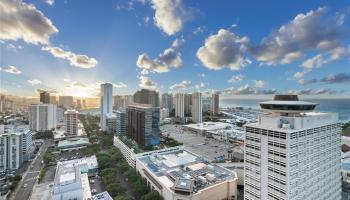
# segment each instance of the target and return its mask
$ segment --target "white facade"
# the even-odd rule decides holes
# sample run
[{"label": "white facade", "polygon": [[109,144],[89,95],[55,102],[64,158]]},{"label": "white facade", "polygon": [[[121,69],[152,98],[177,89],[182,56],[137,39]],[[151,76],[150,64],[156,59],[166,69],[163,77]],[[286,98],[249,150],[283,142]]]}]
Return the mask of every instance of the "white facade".
[{"label": "white facade", "polygon": [[101,88],[100,93],[101,91],[100,104],[100,110],[101,108],[100,117],[100,122],[102,131],[107,131],[106,118],[108,113],[112,113],[113,111],[113,106],[112,108],[113,102],[112,103],[113,93],[113,85],[110,83],[104,83],[106,84],[101,84]]},{"label": "white facade", "polygon": [[306,200],[316,199],[319,200],[341,200],[341,186],[340,163],[341,158],[340,143],[340,127],[338,121],[338,115],[333,113],[296,113],[293,109],[290,113],[286,112],[283,114],[275,113],[260,116],[258,122],[246,125],[245,160],[245,175],[244,196],[245,200],[268,199],[293,200],[301,199]]},{"label": "white facade", "polygon": [[163,108],[161,109],[160,110],[160,119],[163,120],[164,120],[164,119],[169,117],[169,112],[168,108]]},{"label": "white facade", "polygon": [[56,115],[57,109],[57,105],[55,104],[44,104],[40,103],[38,104],[33,104],[29,106],[29,124],[30,130],[39,131],[45,131],[50,130],[55,128],[57,120],[56,121],[57,113]]},{"label": "white facade", "polygon": [[202,94],[198,92],[192,94],[192,121],[198,123],[202,123]]},{"label": "white facade", "polygon": [[176,94],[175,95],[175,117],[183,118],[184,116],[184,94],[182,93],[178,93]]},{"label": "white facade", "polygon": [[65,131],[67,135],[77,135],[78,133],[78,116],[79,112],[75,110],[68,110],[64,112],[64,117]]},{"label": "white facade", "polygon": [[27,129],[25,130],[21,130],[13,129],[13,127],[7,128],[6,127],[6,131],[2,125],[0,136],[0,171],[8,169],[18,169],[22,165],[23,161],[30,159],[31,152],[30,151],[32,143],[32,132]]}]

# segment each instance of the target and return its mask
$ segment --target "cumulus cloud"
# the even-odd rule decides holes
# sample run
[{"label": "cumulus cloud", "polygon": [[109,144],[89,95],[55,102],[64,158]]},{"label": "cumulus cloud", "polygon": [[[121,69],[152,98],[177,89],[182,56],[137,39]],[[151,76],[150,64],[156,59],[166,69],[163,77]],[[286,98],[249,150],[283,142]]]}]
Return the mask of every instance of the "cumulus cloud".
[{"label": "cumulus cloud", "polygon": [[261,88],[265,87],[266,83],[265,81],[261,80],[254,80],[255,86],[255,87],[260,88]]},{"label": "cumulus cloud", "polygon": [[305,14],[299,14],[290,22],[282,26],[276,31],[272,33],[267,37],[262,40],[261,44],[251,49],[251,51],[255,56],[257,60],[269,64],[275,64],[279,63],[284,64],[290,63],[301,58],[305,50],[331,50],[338,46],[341,40],[348,37],[348,30],[345,28],[343,19],[337,15],[330,15],[327,8],[323,7],[316,10],[312,10]]},{"label": "cumulus cloud", "polygon": [[40,80],[36,79],[31,79],[33,80],[28,80],[26,81],[32,85],[32,86],[37,85],[42,83]]},{"label": "cumulus cloud", "polygon": [[55,57],[65,59],[69,61],[71,66],[73,66],[83,68],[92,68],[96,66],[98,62],[97,61],[95,58],[92,58],[85,55],[77,54],[74,53],[69,51],[66,51],[59,47],[45,46],[46,47],[42,47],[42,50],[50,53]]},{"label": "cumulus cloud", "polygon": [[329,84],[342,83],[350,83],[350,74],[343,73],[339,73],[337,74],[332,74],[325,77],[320,80],[320,82],[329,83]]},{"label": "cumulus cloud", "polygon": [[25,3],[20,0],[2,0],[0,3],[0,22],[1,26],[0,33],[0,39],[7,40],[16,40],[21,39],[28,43],[37,44],[49,44],[49,40],[50,36],[58,32],[58,30],[48,18],[32,4]]},{"label": "cumulus cloud", "polygon": [[146,76],[140,76],[139,79],[139,86],[142,88],[146,89],[155,90],[157,86],[157,84],[148,77]]},{"label": "cumulus cloud", "polygon": [[149,72],[162,73],[170,71],[171,68],[180,68],[182,65],[181,54],[179,51],[184,42],[185,42],[183,38],[177,39],[175,39],[170,48],[164,50],[164,52],[160,54],[157,58],[153,60],[149,58],[149,56],[145,53],[142,54],[138,56],[137,63],[136,63],[139,68],[142,69],[141,73],[144,74],[148,74]]},{"label": "cumulus cloud", "polygon": [[231,79],[228,80],[228,83],[234,83],[242,81],[244,78],[244,76],[240,74],[241,75],[232,76]]},{"label": "cumulus cloud", "polygon": [[183,82],[173,84],[173,85],[168,88],[173,92],[179,92],[184,91],[189,89],[191,85],[191,81],[185,80],[181,81]]},{"label": "cumulus cloud", "polygon": [[302,85],[313,84],[311,83],[316,83],[319,81],[315,78],[311,79],[302,79],[298,80],[298,83]]},{"label": "cumulus cloud", "polygon": [[233,33],[229,31],[224,29],[220,29],[217,34],[209,36],[205,41],[204,46],[199,48],[196,55],[205,67],[215,70],[219,70],[225,67],[228,67],[233,70],[239,70],[252,62],[244,57],[244,53],[246,52],[249,41],[248,37],[240,37]]},{"label": "cumulus cloud", "polygon": [[324,88],[317,89],[305,88],[307,89],[303,89],[294,91],[290,91],[288,92],[289,94],[304,95],[330,95],[339,94],[343,92],[344,91],[337,91],[332,89]]},{"label": "cumulus cloud", "polygon": [[152,7],[155,11],[154,20],[155,25],[161,30],[168,35],[173,35],[180,31],[182,29],[184,22],[188,17],[189,13],[184,6],[181,0],[152,0],[151,3]]},{"label": "cumulus cloud", "polygon": [[309,73],[307,71],[303,71],[301,72],[296,72],[293,77],[295,78],[293,79],[298,79],[302,78],[307,74],[305,73]]},{"label": "cumulus cloud", "polygon": [[16,74],[17,75],[22,73],[17,67],[10,65],[0,70],[2,71],[13,74]]}]

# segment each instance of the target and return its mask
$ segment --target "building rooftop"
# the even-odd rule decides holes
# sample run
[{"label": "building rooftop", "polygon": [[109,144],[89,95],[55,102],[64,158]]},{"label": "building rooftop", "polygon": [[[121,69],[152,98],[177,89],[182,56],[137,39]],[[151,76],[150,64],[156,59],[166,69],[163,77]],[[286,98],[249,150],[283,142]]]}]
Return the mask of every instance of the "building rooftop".
[{"label": "building rooftop", "polygon": [[116,118],[116,114],[112,113],[107,113],[106,116],[108,119],[112,118]]},{"label": "building rooftop", "polygon": [[75,166],[77,166],[79,167],[81,172],[84,173],[86,173],[89,169],[93,169],[98,168],[98,163],[95,155],[93,155],[93,156],[81,158],[82,159],[75,159],[66,161],[58,162],[58,164],[63,165],[69,168],[71,168]]},{"label": "building rooftop", "polygon": [[67,139],[59,141],[57,147],[60,149],[70,148],[75,147],[87,145],[89,144],[89,142],[87,138],[67,138]]},{"label": "building rooftop", "polygon": [[260,102],[260,107],[265,111],[279,113],[296,113],[309,112],[313,111],[318,104],[316,103],[309,102],[303,101],[299,101],[297,95],[275,95],[274,99],[271,101]]},{"label": "building rooftop", "polygon": [[230,129],[234,126],[232,124],[221,122],[204,122],[202,123],[197,123],[193,124],[183,125],[185,127],[194,129],[204,131],[212,131],[222,129]]},{"label": "building rooftop", "polygon": [[113,199],[109,194],[107,191],[103,191],[105,192],[102,192],[98,194],[92,196],[91,199],[92,200],[113,200]]},{"label": "building rooftop", "polygon": [[192,153],[188,151],[184,150],[176,150],[176,151],[160,153],[153,153],[153,154],[138,158],[138,159],[153,175],[157,177],[158,181],[167,186],[172,187],[173,190],[180,190],[184,192],[192,192],[196,193],[203,189],[222,182],[225,181],[235,179],[236,175],[230,171],[214,164],[212,164]]},{"label": "building rooftop", "polygon": [[80,113],[76,110],[74,109],[71,109],[67,110],[63,113],[66,114],[78,114]]}]

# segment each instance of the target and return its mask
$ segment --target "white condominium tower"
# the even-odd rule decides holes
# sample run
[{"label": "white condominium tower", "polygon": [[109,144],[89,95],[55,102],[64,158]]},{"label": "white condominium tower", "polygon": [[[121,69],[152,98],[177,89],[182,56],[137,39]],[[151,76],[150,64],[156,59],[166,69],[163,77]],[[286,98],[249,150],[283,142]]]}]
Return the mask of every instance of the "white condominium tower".
[{"label": "white condominium tower", "polygon": [[75,110],[68,110],[64,112],[64,118],[65,130],[66,134],[70,136],[73,135],[77,135],[78,133],[78,116],[79,112]]},{"label": "white condominium tower", "polygon": [[184,94],[182,93],[178,93],[176,94],[175,95],[175,117],[183,118],[184,116]]},{"label": "white condominium tower", "polygon": [[55,104],[45,104],[39,103],[37,104],[31,104],[29,107],[29,124],[30,130],[39,131],[45,131],[50,130],[56,128],[56,119],[57,105]]},{"label": "white condominium tower", "polygon": [[198,92],[192,94],[192,121],[197,123],[201,123],[202,121],[202,94]]},{"label": "white condominium tower", "polygon": [[107,115],[108,113],[112,113],[113,112],[112,108],[113,109],[112,105],[113,105],[112,99],[113,97],[113,85],[110,83],[103,83],[105,84],[101,84],[101,88],[100,107],[101,111],[100,116],[100,122],[102,131],[107,131],[106,121]]},{"label": "white condominium tower", "polygon": [[338,115],[335,113],[330,113],[312,112],[318,104],[309,102],[299,101],[297,95],[276,95],[273,101],[262,102],[260,105],[265,114],[260,116],[257,123],[249,124],[245,126],[246,132],[245,153],[244,194],[244,200],[254,200],[258,199],[265,200],[341,200],[341,176],[340,172],[341,162],[341,148],[340,125],[338,122]]}]

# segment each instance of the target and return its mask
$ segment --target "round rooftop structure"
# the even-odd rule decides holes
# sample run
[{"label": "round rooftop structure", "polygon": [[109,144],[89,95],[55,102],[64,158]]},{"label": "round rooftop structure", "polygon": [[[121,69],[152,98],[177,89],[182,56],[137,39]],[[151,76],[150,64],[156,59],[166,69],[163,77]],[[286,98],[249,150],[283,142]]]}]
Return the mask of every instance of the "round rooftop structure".
[{"label": "round rooftop structure", "polygon": [[262,110],[269,112],[280,113],[302,113],[309,112],[313,111],[318,104],[310,102],[300,101],[299,100],[297,95],[275,95],[272,101],[270,101],[260,102],[260,106]]}]

